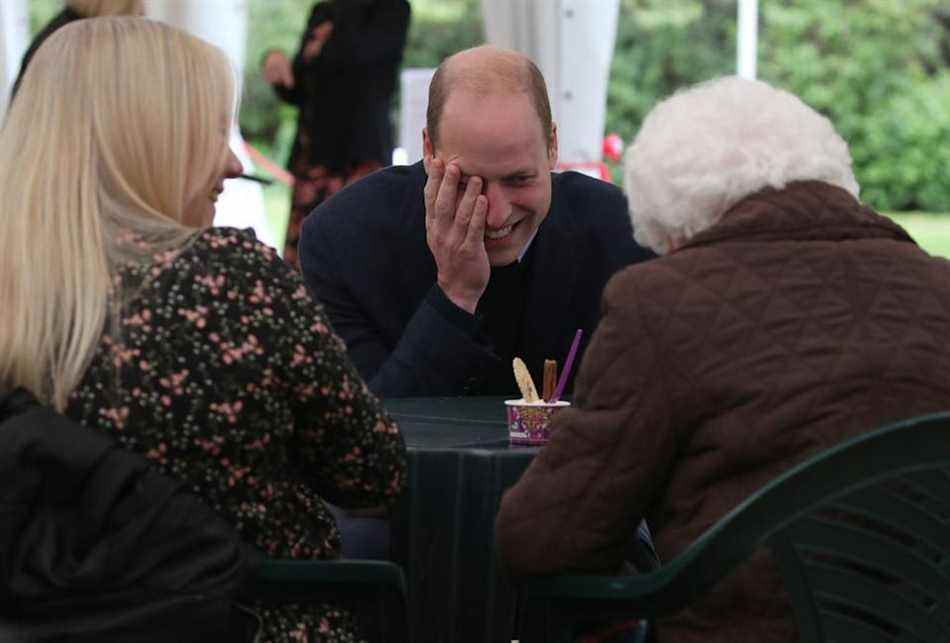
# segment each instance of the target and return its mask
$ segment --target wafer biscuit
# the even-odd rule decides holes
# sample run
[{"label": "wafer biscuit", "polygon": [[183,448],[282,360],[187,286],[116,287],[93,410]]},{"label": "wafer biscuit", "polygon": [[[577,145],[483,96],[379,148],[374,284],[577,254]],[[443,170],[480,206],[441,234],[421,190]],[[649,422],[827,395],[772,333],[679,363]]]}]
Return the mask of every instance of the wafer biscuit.
[{"label": "wafer biscuit", "polygon": [[526,366],[520,358],[516,357],[513,360],[513,369],[516,382],[521,392],[525,402],[530,403],[539,401],[539,397],[536,390],[534,383]]}]

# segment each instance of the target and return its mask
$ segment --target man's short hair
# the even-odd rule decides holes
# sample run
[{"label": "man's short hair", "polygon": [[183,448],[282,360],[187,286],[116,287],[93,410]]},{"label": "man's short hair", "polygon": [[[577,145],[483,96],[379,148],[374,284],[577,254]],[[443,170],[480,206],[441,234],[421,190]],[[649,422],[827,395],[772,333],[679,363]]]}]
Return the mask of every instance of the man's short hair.
[{"label": "man's short hair", "polygon": [[434,149],[437,145],[439,138],[439,126],[443,110],[451,92],[459,87],[479,94],[491,93],[499,91],[512,94],[527,93],[536,111],[547,144],[551,145],[553,132],[551,109],[545,80],[538,67],[529,58],[512,52],[500,57],[497,65],[493,65],[491,69],[475,72],[458,72],[453,70],[452,57],[445,59],[437,68],[430,83],[426,119],[427,132]]}]

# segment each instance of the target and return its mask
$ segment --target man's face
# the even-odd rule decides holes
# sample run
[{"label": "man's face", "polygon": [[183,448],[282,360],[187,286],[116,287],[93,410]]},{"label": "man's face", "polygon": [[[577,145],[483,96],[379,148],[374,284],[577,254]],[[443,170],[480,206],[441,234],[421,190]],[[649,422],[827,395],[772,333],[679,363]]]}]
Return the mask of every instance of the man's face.
[{"label": "man's face", "polygon": [[478,176],[483,179],[483,192],[488,200],[485,241],[486,252],[491,266],[504,266],[514,262],[548,213],[551,202],[551,183],[550,172],[556,164],[557,154],[556,134],[552,132],[552,142],[550,146],[529,97],[525,94],[493,94],[479,96],[462,88],[451,93],[444,107],[439,129],[438,146],[434,151],[427,136],[423,139],[427,154],[433,154],[445,163],[456,162],[461,170],[463,186],[469,177]]}]

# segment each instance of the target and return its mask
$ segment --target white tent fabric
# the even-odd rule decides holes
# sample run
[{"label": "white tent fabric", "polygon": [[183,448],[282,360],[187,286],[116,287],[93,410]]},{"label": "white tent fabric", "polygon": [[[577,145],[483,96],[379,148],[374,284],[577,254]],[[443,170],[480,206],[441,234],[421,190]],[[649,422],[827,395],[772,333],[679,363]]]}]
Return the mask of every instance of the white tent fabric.
[{"label": "white tent fabric", "polygon": [[[245,57],[247,28],[247,0],[203,0],[199,3],[192,0],[146,0],[146,7],[148,16],[186,30],[218,46],[227,53],[235,70],[237,79],[241,80]],[[268,224],[260,184],[245,180],[231,180],[226,182],[224,191],[217,203],[214,225],[244,228],[253,228],[258,239],[276,248],[277,244],[276,235]],[[254,172],[254,168],[236,124],[231,130],[230,145],[248,173]]]},{"label": "white tent fabric", "polygon": [[429,85],[435,70],[434,68],[410,68],[402,70],[400,77],[400,88],[399,147],[403,152],[399,159],[394,153],[394,165],[398,159],[400,164],[411,164],[423,159],[422,129],[425,127]]},{"label": "white tent fabric", "polygon": [[534,60],[544,75],[548,85],[553,115],[558,127],[560,161],[566,165],[601,162],[606,112],[607,85],[615,40],[619,0],[481,0],[487,38],[490,43],[522,52]]},{"label": "white tent fabric", "polygon": [[28,45],[29,37],[29,27],[26,0],[1,0],[0,5],[0,122],[4,116],[9,100],[9,93],[18,73],[22,58]]}]

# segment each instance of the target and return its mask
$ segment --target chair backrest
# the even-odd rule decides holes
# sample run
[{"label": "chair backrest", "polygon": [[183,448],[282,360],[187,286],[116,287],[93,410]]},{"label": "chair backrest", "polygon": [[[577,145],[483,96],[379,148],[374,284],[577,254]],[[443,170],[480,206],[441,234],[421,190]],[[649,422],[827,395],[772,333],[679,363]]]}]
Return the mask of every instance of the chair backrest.
[{"label": "chair backrest", "polygon": [[686,552],[680,578],[708,588],[762,544],[770,547],[793,601],[803,641],[950,641],[950,414],[942,413],[909,420],[845,441],[786,472],[737,507]]},{"label": "chair backrest", "polygon": [[764,502],[780,512],[783,506],[794,512],[766,540],[792,599],[803,641],[950,641],[950,416],[942,414],[905,422],[852,441],[814,459],[761,493]]},{"label": "chair backrest", "polygon": [[802,641],[920,642],[933,643],[950,641],[950,412],[910,419],[842,442],[784,473],[735,508],[678,557],[653,574],[630,578],[576,577],[557,582],[540,581],[528,590],[532,596],[563,597],[568,593],[580,599],[624,601],[629,611],[656,615],[677,611],[714,587],[716,583],[761,546],[769,547],[778,565],[795,608]]}]

